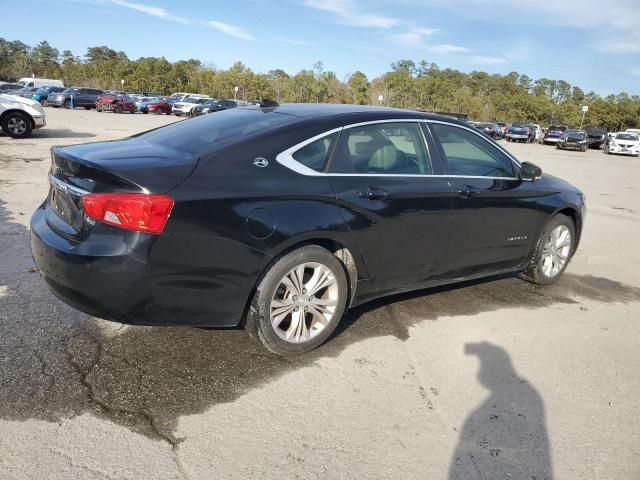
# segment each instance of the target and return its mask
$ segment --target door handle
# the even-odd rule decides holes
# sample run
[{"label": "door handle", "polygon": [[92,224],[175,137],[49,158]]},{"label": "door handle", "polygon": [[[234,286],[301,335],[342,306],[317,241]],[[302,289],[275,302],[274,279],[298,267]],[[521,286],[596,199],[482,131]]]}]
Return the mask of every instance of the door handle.
[{"label": "door handle", "polygon": [[469,185],[462,185],[458,191],[459,196],[466,198],[476,195],[480,193],[480,190],[476,187]]},{"label": "door handle", "polygon": [[389,195],[387,191],[382,189],[367,187],[367,188],[358,192],[358,196],[361,198],[364,198],[372,200],[386,199]]}]

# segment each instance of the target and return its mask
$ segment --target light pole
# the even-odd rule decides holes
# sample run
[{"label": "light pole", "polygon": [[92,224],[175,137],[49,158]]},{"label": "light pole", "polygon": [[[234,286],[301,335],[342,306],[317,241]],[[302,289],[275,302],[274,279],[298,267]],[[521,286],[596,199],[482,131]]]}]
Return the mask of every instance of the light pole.
[{"label": "light pole", "polygon": [[124,81],[125,83],[124,79],[121,79],[121,88],[123,92],[124,90]]},{"label": "light pole", "polygon": [[239,88],[240,87],[236,86],[234,88],[234,100],[237,100],[237,95]]},{"label": "light pole", "polygon": [[589,106],[586,105],[582,106],[582,116],[580,125],[579,129],[582,130],[582,128],[584,121],[585,115],[588,111],[588,107]]}]

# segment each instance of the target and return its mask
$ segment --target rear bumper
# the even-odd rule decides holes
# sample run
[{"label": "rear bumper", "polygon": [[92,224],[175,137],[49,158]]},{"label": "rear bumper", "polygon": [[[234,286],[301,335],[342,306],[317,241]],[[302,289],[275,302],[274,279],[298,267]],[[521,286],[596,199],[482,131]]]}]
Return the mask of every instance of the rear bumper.
[{"label": "rear bumper", "polygon": [[47,101],[48,101],[49,106],[63,106],[66,99],[64,98],[54,98],[48,97]]},{"label": "rear bumper", "polygon": [[549,137],[547,138],[543,138],[543,143],[556,143],[556,145],[559,141],[559,137],[555,138],[553,137]]},{"label": "rear bumper", "polygon": [[507,133],[506,136],[506,138],[517,139],[528,139],[529,137],[528,135],[524,134],[515,134]]},{"label": "rear bumper", "polygon": [[[254,279],[230,275],[202,264],[202,258],[188,237],[162,236],[124,231],[113,234],[113,227],[100,225],[88,239],[80,243],[69,241],[50,228],[46,220],[46,207],[40,206],[31,218],[31,244],[34,261],[47,285],[58,298],[81,311],[97,317],[129,324],[146,325],[182,325],[216,327],[237,326],[240,322]],[[209,240],[210,248],[225,248]],[[202,241],[197,236],[193,241]]]}]

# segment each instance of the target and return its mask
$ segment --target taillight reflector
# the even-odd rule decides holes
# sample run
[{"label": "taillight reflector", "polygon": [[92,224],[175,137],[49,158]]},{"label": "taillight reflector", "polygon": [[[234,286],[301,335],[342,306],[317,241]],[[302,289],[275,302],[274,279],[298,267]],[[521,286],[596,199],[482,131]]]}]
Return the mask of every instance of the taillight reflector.
[{"label": "taillight reflector", "polygon": [[98,193],[81,196],[82,202],[86,215],[100,222],[126,229],[157,234],[161,233],[173,207],[174,202],[172,198],[166,195],[134,193]]}]

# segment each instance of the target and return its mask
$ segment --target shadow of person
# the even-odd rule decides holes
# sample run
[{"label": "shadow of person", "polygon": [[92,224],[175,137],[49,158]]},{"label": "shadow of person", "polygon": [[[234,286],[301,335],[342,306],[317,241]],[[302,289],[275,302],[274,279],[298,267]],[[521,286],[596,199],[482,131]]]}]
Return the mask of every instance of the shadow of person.
[{"label": "shadow of person", "polygon": [[501,347],[485,342],[465,345],[465,354],[478,356],[480,363],[478,381],[490,391],[490,396],[468,416],[461,431],[459,441],[451,461],[449,475],[449,480],[495,480],[510,479],[533,480],[548,480],[552,478],[552,471],[549,442],[545,425],[544,403],[541,396],[529,382],[518,376],[506,351]]}]

